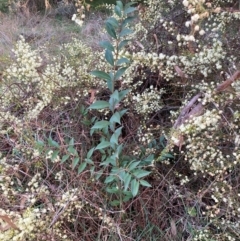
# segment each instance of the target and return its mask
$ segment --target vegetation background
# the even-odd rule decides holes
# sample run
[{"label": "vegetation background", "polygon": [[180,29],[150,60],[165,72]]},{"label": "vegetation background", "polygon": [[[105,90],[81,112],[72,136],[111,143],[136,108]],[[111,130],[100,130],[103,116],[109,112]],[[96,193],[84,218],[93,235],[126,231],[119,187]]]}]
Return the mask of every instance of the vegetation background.
[{"label": "vegetation background", "polygon": [[240,189],[239,185],[240,143],[240,53],[240,0],[162,0],[128,1],[96,0],[91,1],[69,0],[0,0],[0,183],[0,240],[6,241],[45,240],[68,241],[91,240],[232,241],[240,241]]}]

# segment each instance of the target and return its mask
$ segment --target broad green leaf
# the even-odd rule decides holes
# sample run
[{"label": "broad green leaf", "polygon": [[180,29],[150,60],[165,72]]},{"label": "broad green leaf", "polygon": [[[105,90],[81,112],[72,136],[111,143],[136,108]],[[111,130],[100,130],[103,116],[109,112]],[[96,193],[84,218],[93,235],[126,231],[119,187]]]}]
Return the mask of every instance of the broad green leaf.
[{"label": "broad green leaf", "polygon": [[112,80],[107,80],[107,85],[110,91],[113,92],[114,88],[114,81]]},{"label": "broad green leaf", "polygon": [[102,129],[109,125],[109,121],[103,120],[101,121],[96,122],[92,128],[90,129]]},{"label": "broad green leaf", "polygon": [[122,109],[124,110],[119,111],[121,118],[127,111],[127,109]]},{"label": "broad green leaf", "polygon": [[112,193],[112,194],[116,193],[120,192],[118,191],[120,190],[115,187],[107,187],[106,190],[108,193]]},{"label": "broad green leaf", "polygon": [[109,166],[109,164],[113,164],[111,165],[116,166],[116,160],[114,158],[110,157],[108,157],[105,161],[100,163],[100,166]]},{"label": "broad green leaf", "polygon": [[77,155],[77,151],[73,146],[69,146],[67,150],[69,150],[67,151],[73,155]]},{"label": "broad green leaf", "polygon": [[116,33],[113,26],[108,22],[107,21],[105,25],[107,33],[112,37],[115,39],[117,39]]},{"label": "broad green leaf", "polygon": [[[117,92],[115,91],[111,96],[109,102],[109,107],[112,112],[114,112],[114,110],[116,106],[119,102],[118,98],[119,100],[118,91]],[[116,94],[115,93],[117,93],[117,97]]]},{"label": "broad green leaf", "polygon": [[124,37],[125,36],[133,33],[133,30],[127,28],[123,28],[119,35],[120,37]]},{"label": "broad green leaf", "polygon": [[48,139],[48,144],[53,147],[59,148],[61,146],[59,144],[50,137]]},{"label": "broad green leaf", "polygon": [[126,202],[130,200],[133,196],[131,192],[127,191],[128,192],[124,192],[124,195],[123,202]]},{"label": "broad green leaf", "polygon": [[145,159],[143,161],[144,164],[147,165],[153,164],[152,163],[154,159],[154,155],[152,154],[150,155]]},{"label": "broad green leaf", "polygon": [[130,7],[131,6],[135,4],[137,4],[137,2],[129,2],[127,3],[126,3],[124,7],[124,11]]},{"label": "broad green leaf", "polygon": [[111,94],[110,98],[113,98],[119,101],[119,91],[117,90],[115,90],[113,94]]},{"label": "broad green leaf", "polygon": [[110,75],[102,71],[94,70],[96,71],[92,71],[89,73],[99,78],[106,80],[111,79]]},{"label": "broad green leaf", "polygon": [[130,60],[124,57],[122,58],[118,60],[117,59],[116,65],[118,66],[123,64],[127,64],[130,63]]},{"label": "broad green leaf", "polygon": [[115,75],[115,80],[117,80],[123,75],[127,68],[128,67],[124,67],[119,69],[118,70]]},{"label": "broad green leaf", "polygon": [[133,21],[135,18],[136,20],[136,16],[131,16],[125,19],[124,20],[122,23],[122,27],[124,27],[129,23]]},{"label": "broad green leaf", "polygon": [[110,142],[106,141],[101,141],[101,143],[99,143],[95,149],[96,150],[103,149],[110,146],[112,144]]},{"label": "broad green leaf", "polygon": [[107,49],[105,52],[105,58],[110,65],[114,66],[114,60],[113,56],[112,51],[111,51]]},{"label": "broad green leaf", "polygon": [[123,5],[122,1],[116,1],[117,6],[119,7],[122,12],[123,10]]},{"label": "broad green leaf", "polygon": [[55,152],[54,150],[51,156],[51,160],[54,161],[58,155],[60,151],[59,150],[55,150]]},{"label": "broad green leaf", "polygon": [[87,164],[88,163],[84,162],[80,164],[78,168],[78,174],[79,174],[84,171],[84,170],[86,167]]},{"label": "broad green leaf", "polygon": [[116,5],[114,9],[115,13],[120,17],[122,16],[121,10],[119,6]]},{"label": "broad green leaf", "polygon": [[40,147],[44,147],[45,145],[45,143],[43,141],[39,140],[36,142],[36,146],[39,148]]},{"label": "broad green leaf", "polygon": [[140,180],[140,184],[143,186],[147,187],[151,187],[151,183],[150,185],[147,181],[143,180]]},{"label": "broad green leaf", "polygon": [[75,157],[72,162],[72,168],[74,169],[77,165],[79,162],[79,157]]},{"label": "broad green leaf", "polygon": [[118,46],[118,50],[120,50],[125,46],[127,45],[130,40],[124,40],[120,42]]},{"label": "broad green leaf", "polygon": [[61,163],[65,163],[63,162],[67,161],[67,159],[71,156],[68,154],[66,155],[64,155],[61,160]]},{"label": "broad green leaf", "polygon": [[148,176],[151,172],[140,169],[136,169],[138,170],[135,170],[132,172],[135,177],[139,179],[143,177]]},{"label": "broad green leaf", "polygon": [[123,127],[119,127],[119,128],[115,130],[115,131],[110,139],[111,144],[112,143],[116,143],[114,144],[118,145],[118,139],[120,135],[122,132],[121,132]]},{"label": "broad green leaf", "polygon": [[135,169],[140,163],[140,161],[134,161],[131,163],[130,164],[128,167],[128,171],[131,171]]},{"label": "broad green leaf", "polygon": [[109,123],[115,123],[113,122],[120,124],[121,124],[120,117],[121,119],[119,112],[115,112],[112,116],[109,121],[111,122]]},{"label": "broad green leaf", "polygon": [[106,23],[108,23],[114,28],[118,28],[119,24],[117,19],[113,17],[111,17],[107,19]]},{"label": "broad green leaf", "polygon": [[94,163],[91,159],[87,158],[85,160],[86,163],[93,165]]},{"label": "broad green leaf", "polygon": [[114,47],[112,45],[109,41],[101,41],[99,44],[100,46],[107,49],[111,51],[114,51]]},{"label": "broad green leaf", "polygon": [[108,184],[106,183],[110,183],[115,180],[115,176],[113,175],[111,175],[107,177],[104,182],[104,183]]},{"label": "broad green leaf", "polygon": [[74,145],[74,138],[71,138],[70,142],[69,140],[69,145]]},{"label": "broad green leaf", "polygon": [[126,173],[123,182],[124,180],[124,191],[127,191],[128,188],[132,177],[129,173]]},{"label": "broad green leaf", "polygon": [[130,91],[131,90],[128,89],[124,90],[120,92],[119,93],[119,101],[121,101]]},{"label": "broad green leaf", "polygon": [[134,7],[129,7],[125,9],[124,12],[125,15],[130,13],[136,10],[136,8]]},{"label": "broad green leaf", "polygon": [[134,178],[131,182],[131,192],[134,198],[138,193],[139,189],[139,182],[135,179]]},{"label": "broad green leaf", "polygon": [[108,108],[109,107],[109,103],[107,101],[103,101],[99,100],[100,101],[97,101],[92,104],[87,108],[90,109],[101,109]]},{"label": "broad green leaf", "polygon": [[92,155],[95,149],[95,147],[94,147],[90,149],[87,154],[87,158],[91,158]]}]

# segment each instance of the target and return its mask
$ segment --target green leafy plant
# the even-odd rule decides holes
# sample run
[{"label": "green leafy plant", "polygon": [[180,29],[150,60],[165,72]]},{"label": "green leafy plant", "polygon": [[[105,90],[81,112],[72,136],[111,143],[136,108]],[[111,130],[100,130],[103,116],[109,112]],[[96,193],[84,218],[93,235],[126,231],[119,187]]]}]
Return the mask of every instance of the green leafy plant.
[{"label": "green leafy plant", "polygon": [[[99,110],[108,109],[112,113],[108,120],[97,120],[91,128],[90,134],[92,135],[97,132],[102,134],[101,135],[100,143],[88,151],[85,161],[87,163],[93,163],[92,159],[94,151],[99,151],[102,156],[100,165],[101,169],[96,178],[100,178],[105,170],[106,170],[107,175],[104,181],[106,185],[106,191],[111,194],[115,194],[120,199],[111,201],[111,205],[121,205],[123,201],[127,201],[139,193],[139,187],[142,186],[150,187],[151,185],[146,181],[142,179],[149,175],[150,171],[145,170],[144,166],[145,160],[137,160],[124,157],[123,153],[124,145],[120,143],[119,139],[122,134],[123,127],[122,122],[122,117],[127,113],[127,109],[121,108],[121,102],[126,97],[130,90],[128,89],[121,89],[119,86],[120,79],[124,74],[130,63],[129,59],[125,57],[120,57],[120,52],[129,41],[126,37],[133,33],[132,29],[128,27],[134,19],[134,16],[132,16],[136,9],[131,5],[134,3],[128,3],[124,6],[121,1],[117,1],[114,11],[116,17],[111,17],[106,21],[105,26],[107,32],[112,38],[114,42],[106,41],[99,42],[100,44],[105,50],[105,60],[110,66],[111,71],[107,72],[99,70],[95,70],[91,72],[92,75],[98,78],[105,80],[110,93],[109,101],[103,100],[98,100],[91,105],[88,109],[95,110]],[[147,158],[147,162],[153,162],[153,155]]]}]

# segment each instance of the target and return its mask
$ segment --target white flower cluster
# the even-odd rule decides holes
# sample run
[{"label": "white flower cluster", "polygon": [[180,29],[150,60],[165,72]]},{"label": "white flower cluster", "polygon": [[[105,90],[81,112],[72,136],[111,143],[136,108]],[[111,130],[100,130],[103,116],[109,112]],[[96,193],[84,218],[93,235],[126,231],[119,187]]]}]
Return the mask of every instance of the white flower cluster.
[{"label": "white flower cluster", "polygon": [[142,94],[138,94],[138,95],[132,97],[135,111],[139,114],[143,115],[145,119],[150,114],[161,109],[162,107],[161,96],[164,92],[164,90],[158,90],[152,86],[150,86],[150,88],[145,90]]}]

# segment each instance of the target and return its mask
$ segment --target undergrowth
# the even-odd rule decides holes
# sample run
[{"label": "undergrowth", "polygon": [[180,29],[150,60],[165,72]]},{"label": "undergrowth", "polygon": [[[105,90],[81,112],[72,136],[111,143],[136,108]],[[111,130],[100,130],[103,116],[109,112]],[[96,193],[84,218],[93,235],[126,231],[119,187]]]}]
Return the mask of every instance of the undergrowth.
[{"label": "undergrowth", "polygon": [[2,16],[0,24],[1,43],[0,76],[0,223],[0,240],[110,240],[235,241],[240,240],[239,224],[240,208],[239,172],[240,156],[239,110],[240,84],[239,25],[240,17],[238,1],[160,0],[156,1],[147,0],[141,3],[123,3],[119,1],[114,5],[107,5],[105,9],[113,11],[103,24],[103,15],[92,11],[87,2],[78,1],[75,5],[77,12],[71,17],[75,22],[54,19],[52,15],[28,15],[17,12]]}]

